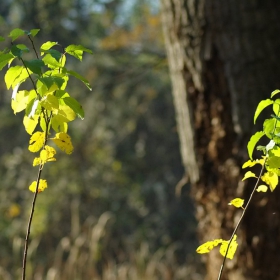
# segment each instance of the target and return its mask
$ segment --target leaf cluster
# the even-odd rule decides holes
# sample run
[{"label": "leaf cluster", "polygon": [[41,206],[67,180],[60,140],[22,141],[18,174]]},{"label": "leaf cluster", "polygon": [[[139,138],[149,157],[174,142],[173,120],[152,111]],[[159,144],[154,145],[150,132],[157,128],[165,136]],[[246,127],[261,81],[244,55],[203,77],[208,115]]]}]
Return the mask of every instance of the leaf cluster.
[{"label": "leaf cluster", "polygon": [[[218,279],[220,279],[226,258],[232,259],[236,251],[238,245],[236,241],[237,237],[236,232],[237,230],[255,191],[260,192],[266,192],[269,188],[272,193],[277,186],[279,181],[280,171],[280,99],[273,99],[280,91],[280,90],[274,90],[271,94],[271,98],[261,101],[257,107],[254,116],[254,124],[262,111],[269,106],[272,106],[273,115],[271,113],[271,118],[265,119],[263,125],[263,130],[255,133],[250,139],[247,146],[249,160],[243,164],[242,168],[249,168],[259,164],[261,166],[261,170],[258,176],[251,171],[247,171],[243,177],[242,181],[252,178],[256,178],[257,180],[250,197],[245,206],[244,206],[244,199],[236,198],[230,201],[229,205],[232,205],[237,208],[241,208],[243,211],[238,223],[234,230],[229,242],[221,239],[216,239],[205,243],[198,247],[196,251],[201,254],[210,252],[215,247],[221,243],[220,253],[224,256],[224,261],[221,267],[220,275]],[[257,144],[264,135],[268,142],[265,146],[256,146]],[[255,149],[262,152],[261,158],[253,159],[253,153]],[[226,250],[224,252],[224,246],[226,246]]]},{"label": "leaf cluster", "polygon": [[[80,45],[70,45],[64,48],[56,42],[47,41],[40,46],[40,50],[37,51],[33,40],[39,31],[39,29],[33,29],[28,31],[17,28],[10,32],[9,37],[11,41],[11,47],[3,49],[0,53],[0,70],[7,66],[9,67],[5,74],[5,82],[7,89],[12,89],[11,106],[15,114],[20,112],[24,113],[23,120],[23,124],[27,133],[31,135],[28,150],[34,153],[39,152],[39,156],[34,159],[33,166],[39,165],[41,170],[46,162],[56,161],[56,149],[46,144],[50,139],[59,149],[68,154],[72,154],[73,148],[71,138],[67,133],[68,127],[68,123],[77,118],[84,119],[84,111],[81,105],[75,98],[71,97],[66,89],[70,77],[74,77],[81,81],[87,88],[91,90],[89,83],[85,78],[75,71],[66,68],[67,56],[71,56],[82,62],[84,52],[92,53],[92,51]],[[42,191],[46,187],[40,187],[39,180],[32,182],[29,188],[32,191]],[[28,38],[31,47],[21,43],[17,45],[16,41],[23,36]],[[29,80],[33,87],[29,90],[20,88]],[[31,59],[26,57],[27,52],[35,54]],[[1,41],[6,40],[1,36]],[[56,133],[53,137],[51,133]],[[36,182],[36,188],[33,187]]]}]

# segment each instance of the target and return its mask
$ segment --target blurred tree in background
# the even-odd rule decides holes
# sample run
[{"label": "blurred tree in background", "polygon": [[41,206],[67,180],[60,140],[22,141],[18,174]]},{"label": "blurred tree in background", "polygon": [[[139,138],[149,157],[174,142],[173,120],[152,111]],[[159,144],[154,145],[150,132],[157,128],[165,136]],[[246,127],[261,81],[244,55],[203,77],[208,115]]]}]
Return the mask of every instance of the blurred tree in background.
[{"label": "blurred tree in background", "polygon": [[[63,46],[70,44],[81,44],[93,50],[94,55],[85,57],[82,66],[76,65],[74,59],[71,66],[90,81],[94,91],[89,92],[79,83],[72,82],[71,90],[84,107],[86,115],[85,120],[74,123],[70,128],[75,150],[71,157],[60,156],[56,165],[45,166],[44,171],[49,183],[49,189],[39,196],[31,232],[32,237],[27,275],[28,279],[184,279],[201,279],[198,273],[193,273],[191,252],[196,249],[193,210],[188,198],[189,190],[187,186],[183,187],[179,196],[175,196],[175,187],[184,172],[181,164],[174,112],[160,22],[158,1],[143,1],[31,0],[2,0],[0,8],[1,21],[0,34],[8,34],[11,29],[17,27],[25,29],[40,28],[37,45],[44,41],[57,41]],[[11,92],[6,92],[1,82],[0,108],[0,174],[1,178],[0,199],[0,279],[19,279],[23,240],[32,196],[27,188],[37,172],[31,168],[32,156],[27,150],[28,136],[22,127],[20,118],[13,115],[10,105]]]}]

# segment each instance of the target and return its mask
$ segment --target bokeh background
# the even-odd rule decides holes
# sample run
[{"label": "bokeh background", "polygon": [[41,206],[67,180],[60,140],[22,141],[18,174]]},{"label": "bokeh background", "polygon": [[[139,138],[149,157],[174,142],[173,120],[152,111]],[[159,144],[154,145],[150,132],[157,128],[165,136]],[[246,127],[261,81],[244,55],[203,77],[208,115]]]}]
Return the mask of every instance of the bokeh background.
[{"label": "bokeh background", "polygon": [[[56,41],[64,47],[70,44],[81,44],[93,51],[93,55],[85,54],[82,64],[69,57],[69,69],[74,69],[86,77],[93,88],[91,92],[79,81],[71,81],[68,91],[82,103],[86,115],[84,120],[77,120],[69,125],[69,130],[75,149],[72,155],[59,154],[57,162],[44,166],[43,177],[48,179],[49,188],[38,197],[32,229],[27,268],[27,279],[67,280],[92,279],[136,279],[189,279],[202,280],[203,271],[195,254],[197,244],[194,211],[189,195],[190,190],[187,184],[176,193],[176,187],[184,173],[181,162],[168,69],[162,33],[159,1],[129,0],[1,0],[0,11],[0,35],[6,37],[13,28],[32,29],[37,28],[41,30],[34,41],[37,48],[45,41]],[[0,268],[0,279],[20,279],[23,244],[33,195],[27,188],[36,177],[37,167],[32,167],[33,155],[27,150],[29,137],[22,124],[22,114],[14,115],[10,106],[11,92],[6,90],[1,72],[0,95]]]}]

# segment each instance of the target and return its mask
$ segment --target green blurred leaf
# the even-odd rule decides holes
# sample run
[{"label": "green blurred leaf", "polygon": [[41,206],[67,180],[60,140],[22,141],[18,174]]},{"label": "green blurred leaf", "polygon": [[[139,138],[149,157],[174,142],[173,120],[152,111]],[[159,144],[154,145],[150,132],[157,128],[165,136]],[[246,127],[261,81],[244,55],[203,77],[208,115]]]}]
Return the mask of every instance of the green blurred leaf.
[{"label": "green blurred leaf", "polygon": [[34,37],[38,34],[38,33],[40,30],[41,29],[34,29],[30,30],[29,34],[33,35],[31,36]]},{"label": "green blurred leaf", "polygon": [[48,110],[52,111],[59,108],[59,103],[57,97],[56,97],[52,94],[47,94],[46,96],[42,98],[41,103],[40,101],[41,106]]},{"label": "green blurred leaf", "polygon": [[14,41],[21,36],[25,35],[26,33],[24,30],[17,28],[15,29],[14,29],[10,32],[9,37],[13,38],[12,39],[12,41]]},{"label": "green blurred leaf", "polygon": [[53,47],[53,46],[58,44],[59,43],[55,42],[48,41],[46,42],[43,44],[42,44],[40,48],[41,52],[45,52],[46,51]]}]

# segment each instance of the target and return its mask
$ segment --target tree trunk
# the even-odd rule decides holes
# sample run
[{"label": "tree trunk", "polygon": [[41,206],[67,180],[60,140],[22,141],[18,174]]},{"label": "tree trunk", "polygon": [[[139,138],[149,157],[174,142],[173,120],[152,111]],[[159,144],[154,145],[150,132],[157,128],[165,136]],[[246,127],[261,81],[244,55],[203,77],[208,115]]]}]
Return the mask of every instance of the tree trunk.
[{"label": "tree trunk", "polygon": [[[177,127],[180,139],[182,160],[191,183],[193,197],[196,203],[196,214],[198,221],[198,231],[200,243],[217,238],[229,239],[233,229],[241,213],[238,209],[228,206],[228,202],[235,197],[247,198],[253,187],[241,181],[243,172],[241,168],[243,162],[247,159],[246,146],[250,136],[257,129],[253,125],[253,117],[257,104],[263,99],[268,98],[273,90],[280,87],[280,40],[279,36],[280,28],[278,17],[280,10],[280,2],[269,0],[264,1],[248,0],[223,1],[219,0],[162,0],[162,10],[163,26],[177,118]],[[278,252],[280,245],[280,194],[278,188],[271,194],[256,194],[241,227],[237,232],[239,246],[235,258],[227,263],[223,279],[234,280],[262,279],[271,280],[280,279]],[[217,249],[204,256],[208,280],[217,279],[222,259]]]}]

